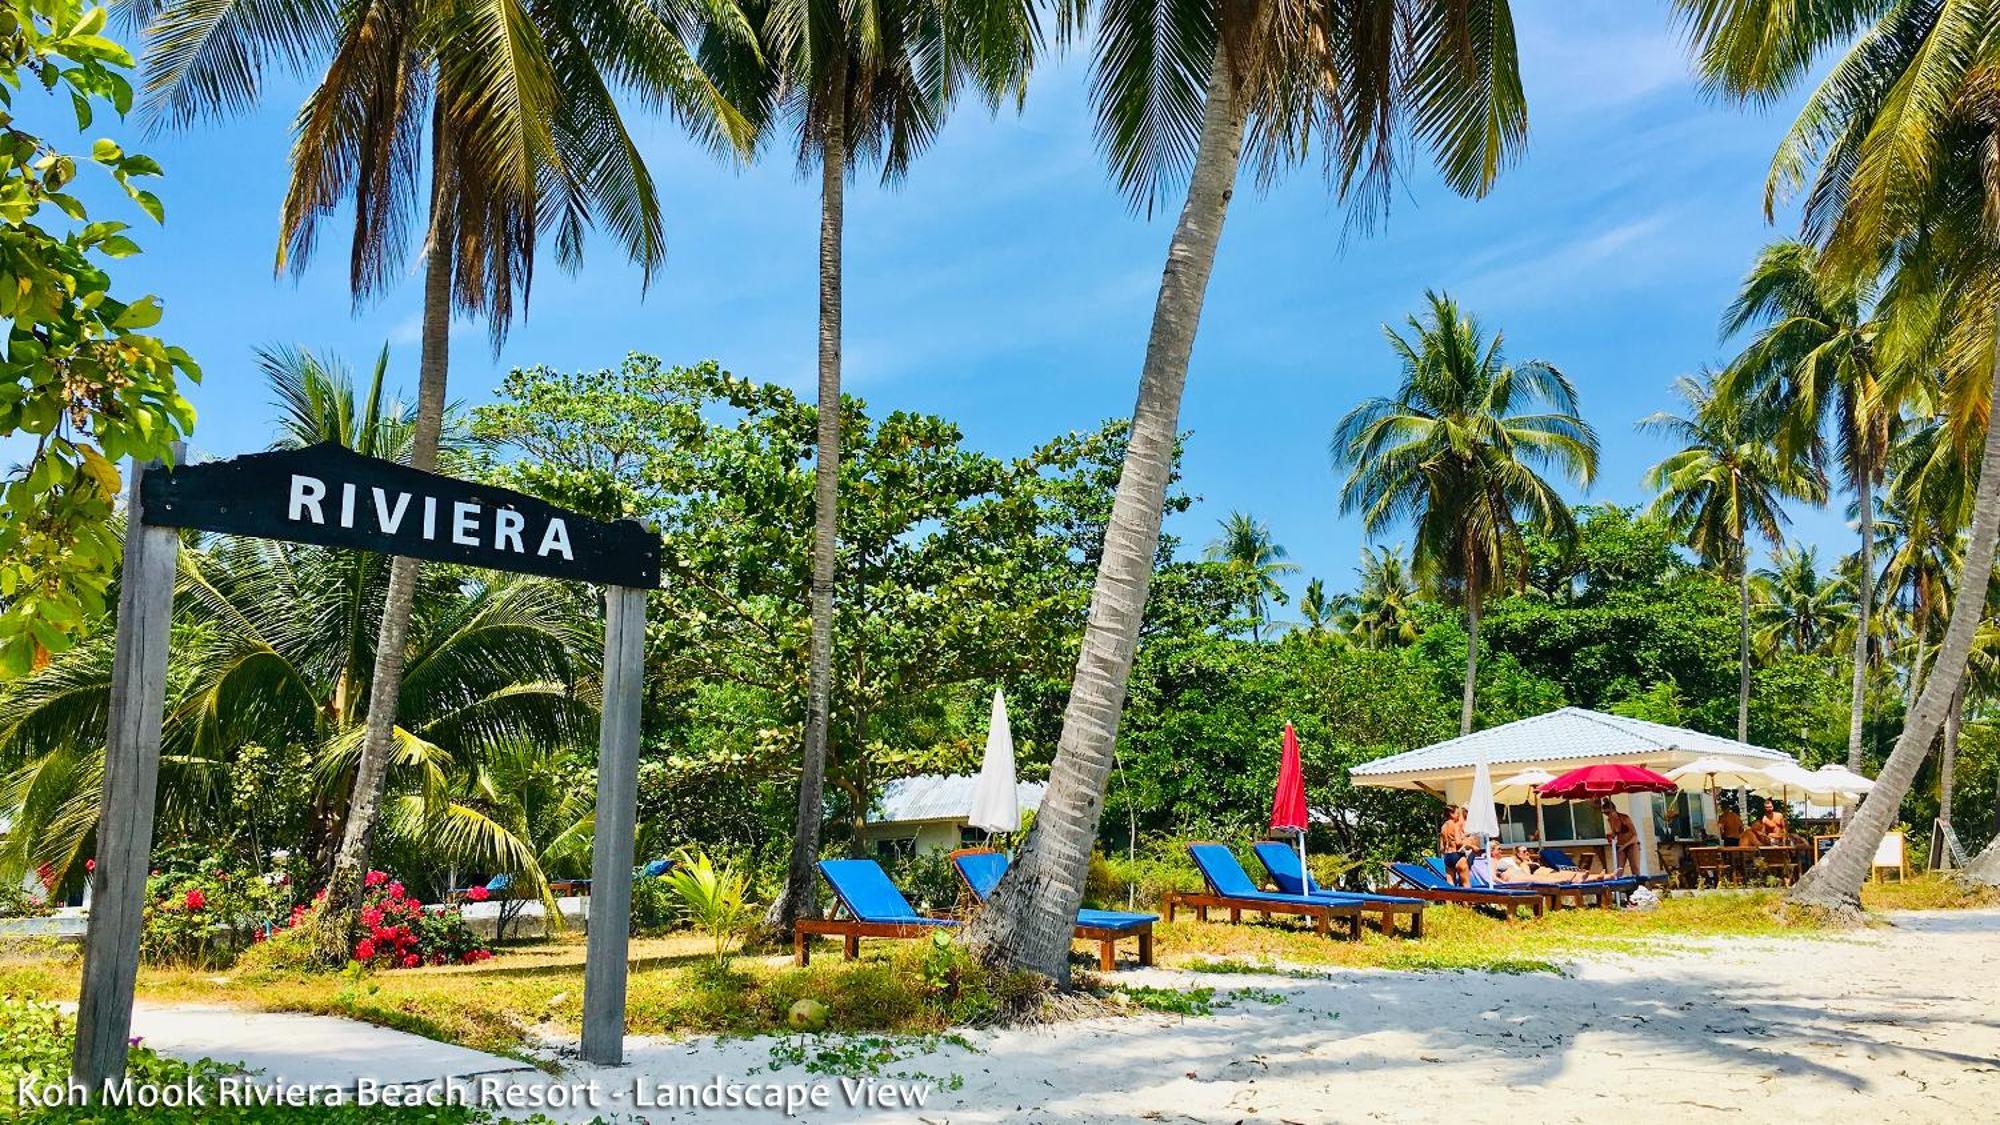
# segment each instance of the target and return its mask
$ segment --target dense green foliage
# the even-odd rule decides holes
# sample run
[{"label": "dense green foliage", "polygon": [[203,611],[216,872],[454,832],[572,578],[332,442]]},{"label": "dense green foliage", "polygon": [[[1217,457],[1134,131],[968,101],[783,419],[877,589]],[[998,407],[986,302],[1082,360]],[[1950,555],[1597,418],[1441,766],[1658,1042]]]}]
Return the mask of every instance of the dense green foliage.
[{"label": "dense green foliage", "polygon": [[[0,319],[7,323],[0,363],[0,438],[22,434],[31,452],[0,480],[0,678],[17,677],[67,649],[101,619],[120,548],[112,518],[121,487],[120,460],[170,457],[172,444],[194,427],[194,410],[182,394],[178,379],[199,380],[200,371],[187,353],[143,332],[160,321],[163,306],[155,296],[114,297],[107,263],[140,252],[122,221],[92,220],[76,189],[80,162],[26,128],[16,115],[62,91],[82,132],[107,108],[122,118],[132,104],[131,55],[103,33],[109,9],[72,0],[23,0],[0,11],[0,274]],[[156,223],[164,217],[160,200],[134,181],[162,175],[158,162],[99,137],[88,160],[111,179]]]}]

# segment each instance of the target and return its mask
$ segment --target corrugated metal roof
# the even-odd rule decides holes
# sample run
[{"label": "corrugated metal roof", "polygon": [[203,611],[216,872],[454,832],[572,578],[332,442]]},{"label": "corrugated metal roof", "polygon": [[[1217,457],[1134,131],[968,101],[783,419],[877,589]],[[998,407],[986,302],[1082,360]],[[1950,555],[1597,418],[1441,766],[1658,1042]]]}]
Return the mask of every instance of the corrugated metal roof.
[{"label": "corrugated metal roof", "polygon": [[1581,763],[1673,753],[1692,756],[1713,755],[1741,760],[1793,762],[1788,754],[1684,728],[1579,708],[1572,706],[1351,767],[1350,774],[1356,780],[1429,773],[1446,773],[1473,769],[1482,754],[1491,766],[1568,761]]},{"label": "corrugated metal roof", "polygon": [[[974,791],[978,780],[976,775],[920,775],[890,781],[883,784],[867,820],[870,824],[930,820],[965,820],[969,818]],[[1017,789],[1019,804],[1024,812],[1037,809],[1047,784],[1042,782],[1018,782]]]}]

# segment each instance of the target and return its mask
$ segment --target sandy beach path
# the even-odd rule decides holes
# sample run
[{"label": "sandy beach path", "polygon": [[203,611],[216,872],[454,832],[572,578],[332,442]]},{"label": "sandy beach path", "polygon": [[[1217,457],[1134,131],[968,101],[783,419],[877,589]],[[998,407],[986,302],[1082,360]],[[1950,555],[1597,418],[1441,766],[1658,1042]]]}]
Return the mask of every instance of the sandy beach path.
[{"label": "sandy beach path", "polygon": [[[1322,979],[1153,972],[1121,974],[1134,983],[1255,990],[1209,1018],[1150,1016],[970,1035],[977,1051],[947,1046],[888,1067],[941,1081],[920,1110],[835,1107],[793,1118],[806,1121],[1097,1122],[1591,1121],[1710,1120],[1977,1121],[2000,1113],[2000,910],[1898,914],[1895,927],[1824,939],[1709,943],[1670,957],[1601,956],[1571,966],[1570,975],[1343,972]],[[797,1066],[773,1071],[769,1040],[676,1042],[634,1039],[628,1069],[596,1072],[607,1088],[623,1090],[634,1082],[807,1081]],[[774,1114],[653,1111],[643,1115],[657,1121],[757,1120]]]}]

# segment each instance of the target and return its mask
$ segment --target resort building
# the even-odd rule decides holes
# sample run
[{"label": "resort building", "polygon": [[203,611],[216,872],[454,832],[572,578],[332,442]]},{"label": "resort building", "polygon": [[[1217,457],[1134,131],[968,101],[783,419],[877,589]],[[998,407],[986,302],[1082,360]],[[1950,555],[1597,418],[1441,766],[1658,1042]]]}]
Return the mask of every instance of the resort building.
[{"label": "resort building", "polygon": [[[1551,845],[1606,857],[1608,847],[1602,816],[1594,802],[1536,801],[1523,788],[1507,786],[1508,779],[1533,770],[1556,775],[1600,761],[1638,765],[1663,774],[1701,758],[1720,758],[1760,769],[1797,763],[1789,754],[1688,729],[1571,706],[1352,767],[1349,777],[1357,785],[1420,790],[1451,804],[1468,803],[1478,763],[1486,763],[1501,804],[1501,842]],[[1716,814],[1712,795],[1703,792],[1664,795],[1632,794],[1613,798],[1639,828],[1642,844],[1641,871],[1663,870],[1659,847],[1677,848],[1709,839]]]},{"label": "resort building", "polygon": [[[974,775],[920,775],[884,782],[862,830],[862,842],[873,854],[885,858],[951,850],[984,843],[988,833],[968,826],[978,777]],[[1046,786],[1044,782],[1021,782],[1017,784],[1019,807],[1025,815],[1038,808]]]}]

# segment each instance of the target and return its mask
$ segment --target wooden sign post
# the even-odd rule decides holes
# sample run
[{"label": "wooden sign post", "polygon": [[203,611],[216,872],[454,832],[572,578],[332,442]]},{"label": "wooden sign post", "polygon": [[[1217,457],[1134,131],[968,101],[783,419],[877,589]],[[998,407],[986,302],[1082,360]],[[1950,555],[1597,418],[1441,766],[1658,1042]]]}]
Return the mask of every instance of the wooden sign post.
[{"label": "wooden sign post", "polygon": [[646,596],[659,582],[661,547],[658,537],[633,521],[600,522],[518,492],[432,474],[324,444],[191,466],[134,466],[131,476],[105,762],[72,1077],[92,1097],[123,1075],[127,1059],[155,805],[172,602],[181,528],[371,551],[605,585],[607,612],[598,795],[584,1006],[583,1051],[593,1063],[622,1064]]}]

